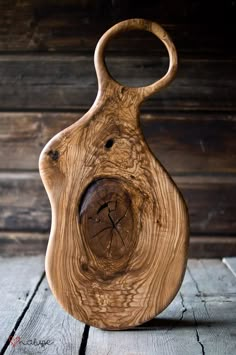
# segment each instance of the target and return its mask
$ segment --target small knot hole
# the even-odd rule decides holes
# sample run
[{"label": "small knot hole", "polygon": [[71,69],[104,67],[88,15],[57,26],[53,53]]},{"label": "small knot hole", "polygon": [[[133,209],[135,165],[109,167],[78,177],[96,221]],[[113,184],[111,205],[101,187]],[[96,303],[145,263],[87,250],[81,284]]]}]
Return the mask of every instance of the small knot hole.
[{"label": "small knot hole", "polygon": [[113,139],[108,139],[105,145],[105,148],[109,149],[113,146],[114,142]]},{"label": "small knot hole", "polygon": [[59,152],[56,150],[50,150],[47,154],[50,156],[53,161],[57,161],[59,158]]}]

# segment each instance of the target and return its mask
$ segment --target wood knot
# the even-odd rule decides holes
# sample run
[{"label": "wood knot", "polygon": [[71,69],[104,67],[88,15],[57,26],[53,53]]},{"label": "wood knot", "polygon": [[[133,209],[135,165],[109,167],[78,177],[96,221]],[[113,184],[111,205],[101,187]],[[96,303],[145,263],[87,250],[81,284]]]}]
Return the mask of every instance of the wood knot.
[{"label": "wood knot", "polygon": [[49,155],[47,156],[51,156],[50,157],[53,161],[57,161],[59,158],[59,152],[56,150],[50,150],[47,154]]},{"label": "wood knot", "polygon": [[112,139],[108,139],[106,143],[105,144],[105,148],[109,149],[113,146],[114,142],[114,140]]},{"label": "wood knot", "polygon": [[129,194],[128,188],[124,182],[114,178],[105,178],[93,182],[86,190],[79,208],[79,218],[85,241],[93,253],[98,257],[115,260],[131,254],[130,253],[134,248],[136,236],[134,218],[134,213],[131,198]]}]

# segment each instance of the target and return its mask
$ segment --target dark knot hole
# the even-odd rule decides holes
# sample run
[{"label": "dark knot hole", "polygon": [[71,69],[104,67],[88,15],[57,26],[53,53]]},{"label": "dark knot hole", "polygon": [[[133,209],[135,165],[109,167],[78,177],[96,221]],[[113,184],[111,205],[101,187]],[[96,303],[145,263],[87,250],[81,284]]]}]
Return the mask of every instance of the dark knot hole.
[{"label": "dark knot hole", "polygon": [[112,139],[108,139],[105,145],[105,148],[109,149],[113,146],[114,142],[114,140]]}]

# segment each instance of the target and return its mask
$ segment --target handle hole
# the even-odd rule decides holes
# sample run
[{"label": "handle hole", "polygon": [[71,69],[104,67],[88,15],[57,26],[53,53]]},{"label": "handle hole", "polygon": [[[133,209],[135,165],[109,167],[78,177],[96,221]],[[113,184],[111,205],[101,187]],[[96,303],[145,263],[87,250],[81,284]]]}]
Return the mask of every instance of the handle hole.
[{"label": "handle hole", "polygon": [[137,87],[148,86],[164,76],[168,70],[169,62],[169,57],[166,49],[164,45],[156,36],[149,32],[138,30],[140,31],[130,31],[117,36],[109,42],[105,52],[105,60],[108,71],[113,78],[122,85],[130,87]]}]

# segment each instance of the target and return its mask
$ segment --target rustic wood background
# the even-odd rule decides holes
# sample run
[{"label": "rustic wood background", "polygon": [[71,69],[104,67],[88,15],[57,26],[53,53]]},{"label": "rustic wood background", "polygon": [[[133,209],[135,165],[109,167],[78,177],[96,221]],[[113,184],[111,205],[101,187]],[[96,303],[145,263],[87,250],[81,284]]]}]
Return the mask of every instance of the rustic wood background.
[{"label": "rustic wood background", "polygon": [[[93,54],[96,43],[105,30],[118,21],[134,17],[143,17],[160,23],[168,31],[177,47],[180,63],[177,78],[169,88],[151,97],[142,107],[141,120],[144,134],[153,152],[169,171],[183,193],[189,207],[191,227],[191,237],[190,256],[211,256],[236,255],[236,67],[236,3],[232,1],[207,1],[167,0],[138,2],[133,0],[59,0],[40,1],[32,0],[0,0],[0,204],[0,253],[5,254],[30,254],[45,251],[50,225],[50,206],[38,173],[38,157],[41,150],[50,137],[82,116],[92,104],[97,92],[97,83],[93,63]],[[107,64],[112,75],[122,83],[130,85],[143,85],[152,82],[166,72],[168,59],[165,49],[150,33],[133,32],[113,40],[107,51]]]}]

